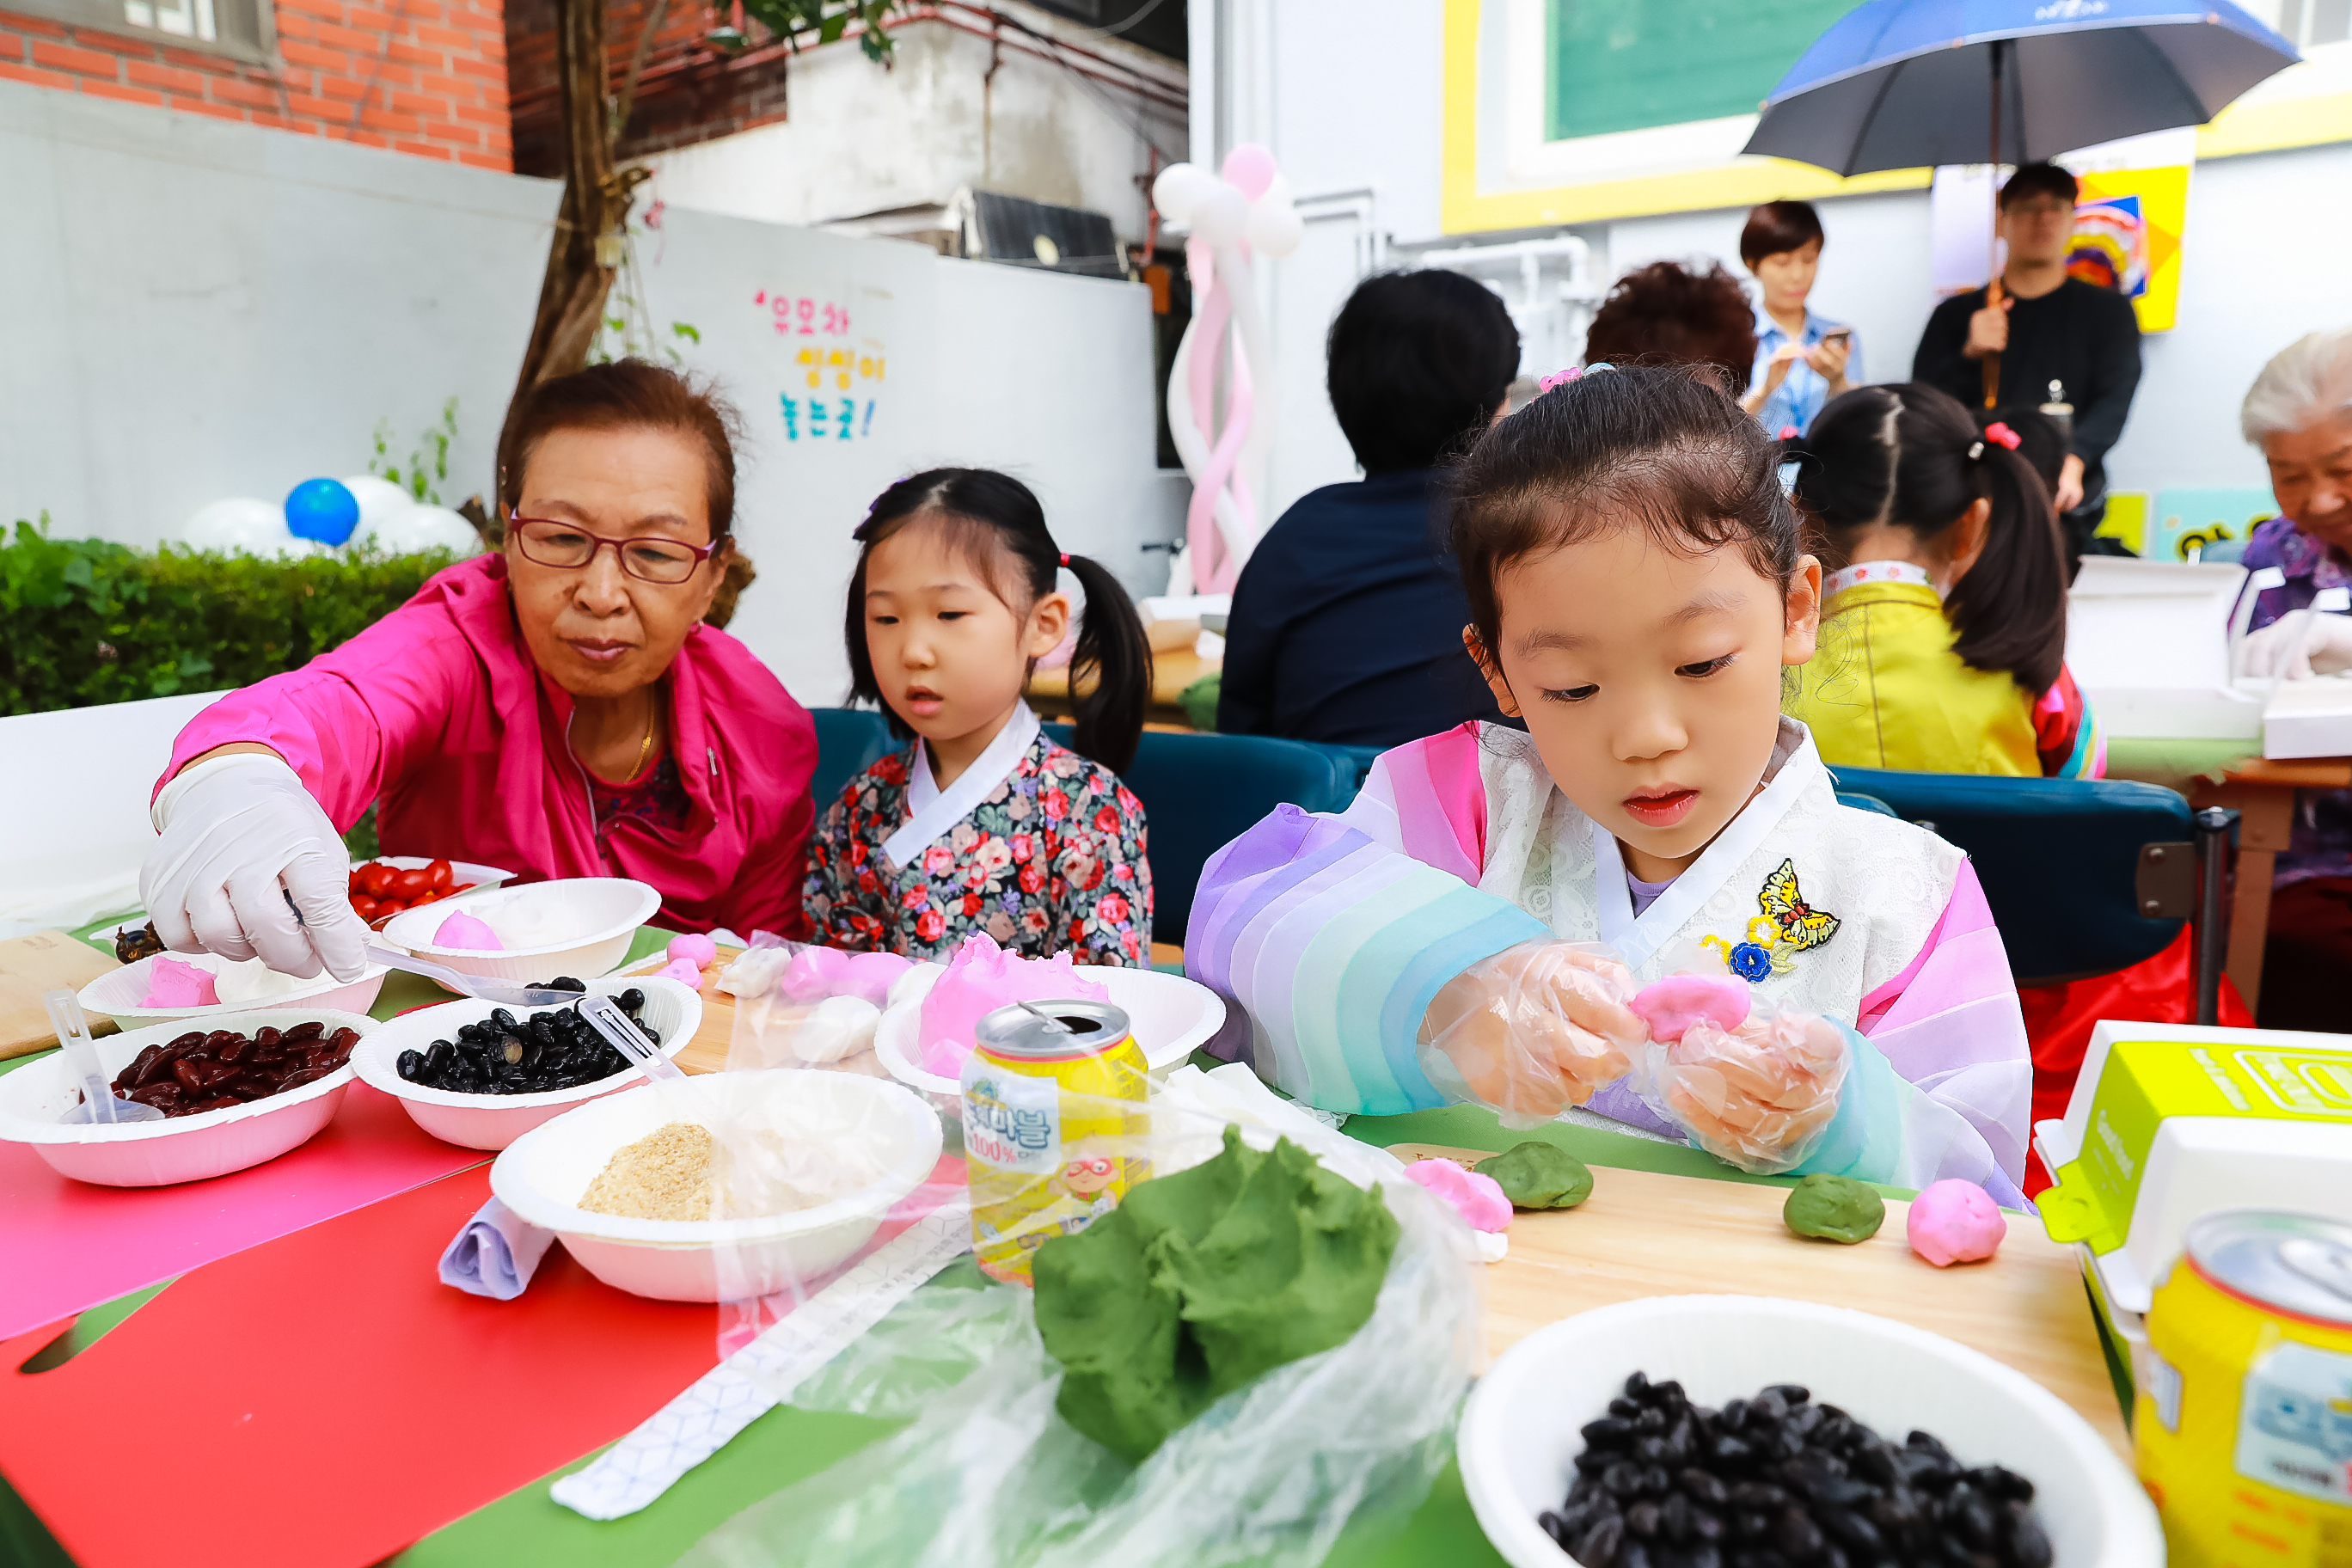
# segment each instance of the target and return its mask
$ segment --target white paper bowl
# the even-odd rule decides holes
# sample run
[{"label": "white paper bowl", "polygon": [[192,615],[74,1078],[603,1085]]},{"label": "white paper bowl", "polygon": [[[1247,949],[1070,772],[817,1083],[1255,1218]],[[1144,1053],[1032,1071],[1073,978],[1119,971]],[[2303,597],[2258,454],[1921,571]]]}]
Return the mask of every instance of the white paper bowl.
[{"label": "white paper bowl", "polygon": [[224,961],[210,953],[171,953],[146,957],[101,975],[81,989],[78,995],[86,1013],[109,1016],[126,1028],[183,1020],[212,1028],[223,1026],[221,1019],[261,1009],[275,1010],[296,1006],[364,1015],[375,1004],[388,970],[381,964],[370,964],[356,982],[344,983],[325,973],[285,994],[252,1001],[200,1007],[150,1008],[143,1005],[155,958],[163,955],[215,972]]},{"label": "white paper bowl", "polygon": [[[627,879],[572,879],[471,892],[401,912],[387,922],[383,934],[411,953],[434,959],[457,971],[524,984],[566,976],[589,980],[606,975],[624,962],[636,931],[658,910],[662,895],[649,885]],[[486,920],[485,910],[541,905],[562,913],[574,933],[563,941],[543,946],[497,951],[466,950],[436,945],[431,939],[444,920],[458,910]]]},{"label": "white paper bowl", "polygon": [[847,1259],[870,1238],[890,1208],[925,1181],[938,1163],[942,1143],[939,1118],[917,1096],[895,1083],[849,1073],[800,1069],[701,1074],[685,1085],[697,1102],[752,1117],[768,1096],[820,1097],[829,1121],[877,1121],[889,1139],[890,1164],[887,1176],[847,1198],[800,1212],[761,1219],[686,1222],[637,1219],[585,1211],[576,1205],[615,1151],[678,1118],[667,1091],[650,1084],[581,1105],[519,1138],[492,1164],[493,1194],[526,1221],[554,1231],[566,1248],[598,1279],[630,1293],[658,1300],[711,1302],[720,1299],[719,1247],[731,1247],[754,1296],[818,1279]]},{"label": "white paper bowl", "polygon": [[[399,1100],[417,1126],[435,1138],[458,1146],[492,1151],[503,1150],[522,1134],[583,1102],[644,1084],[643,1071],[633,1068],[595,1083],[567,1089],[520,1095],[473,1094],[436,1089],[407,1081],[398,1075],[397,1059],[405,1049],[426,1050],[435,1040],[452,1038],[460,1026],[487,1020],[500,1005],[471,998],[411,1011],[383,1025],[355,1049],[353,1059],[360,1080]],[[612,996],[635,987],[645,992],[644,1020],[661,1035],[663,1055],[673,1057],[693,1039],[703,1012],[700,996],[679,983],[649,977],[590,980],[588,994]],[[548,1008],[510,1008],[520,1017]]]},{"label": "white paper bowl", "polygon": [[1560,1568],[1576,1563],[1538,1527],[1538,1514],[1559,1507],[1572,1479],[1582,1425],[1599,1417],[1632,1372],[1680,1382],[1693,1401],[1716,1407],[1773,1384],[1797,1383],[1898,1443],[1915,1427],[1933,1433],[1965,1464],[2000,1463],[2035,1483],[2037,1516],[2065,1568],[2143,1568],[2164,1561],[2164,1545],[2153,1507],[2120,1458],[2078,1414],[2034,1381],[1969,1347],[1897,1321],[1842,1308],[1733,1295],[1688,1295],[1636,1300],[1585,1312],[1537,1331],[1509,1348],[1478,1383],[1465,1406],[1456,1443],[1460,1470],[1476,1517],[1490,1543],[1516,1568]]},{"label": "white paper bowl", "polygon": [[[255,1166],[301,1145],[331,1121],[355,1073],[352,1064],[292,1091],[236,1107],[157,1121],[107,1125],[67,1125],[58,1120],[79,1102],[79,1087],[58,1053],[0,1077],[0,1140],[28,1144],[55,1170],[78,1181],[114,1186],[153,1186],[201,1180]],[[284,1029],[313,1020],[325,1025],[330,1035],[347,1026],[362,1035],[353,1058],[379,1025],[362,1014],[300,1005],[232,1012],[204,1021],[204,1028],[229,1028],[249,1035],[267,1026]],[[174,1021],[101,1037],[94,1042],[101,1068],[110,1079],[150,1045],[168,1043],[199,1026]]]},{"label": "white paper bowl", "polygon": [[[1106,988],[1109,1003],[1129,1014],[1132,1034],[1153,1076],[1163,1076],[1214,1036],[1225,1019],[1224,1003],[1213,991],[1184,977],[1148,969],[1090,966],[1085,975]],[[927,1071],[922,1066],[919,1034],[921,1002],[919,998],[887,1008],[876,1032],[876,1056],[895,1079],[931,1097],[935,1105],[960,1116],[960,1081]]]}]

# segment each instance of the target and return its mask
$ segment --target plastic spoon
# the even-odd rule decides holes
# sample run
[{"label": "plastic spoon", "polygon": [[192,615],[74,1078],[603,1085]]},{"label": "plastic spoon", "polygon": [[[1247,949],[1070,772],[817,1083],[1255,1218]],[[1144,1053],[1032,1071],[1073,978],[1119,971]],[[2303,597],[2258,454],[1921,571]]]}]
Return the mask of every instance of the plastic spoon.
[{"label": "plastic spoon", "polygon": [[372,943],[365,950],[369,961],[432,979],[463,994],[511,1006],[566,1006],[579,1000],[580,994],[566,990],[534,988],[486,979],[409,954],[402,954]]},{"label": "plastic spoon", "polygon": [[679,1117],[717,1132],[687,1088],[688,1076],[642,1033],[608,996],[593,995],[576,998],[579,1012],[600,1035],[638,1068]]},{"label": "plastic spoon", "polygon": [[100,1064],[85,1015],[73,990],[60,988],[45,993],[42,999],[69,1070],[81,1085],[84,1100],[58,1120],[65,1124],[125,1124],[165,1120],[162,1110],[140,1102],[120,1100],[114,1095]]}]

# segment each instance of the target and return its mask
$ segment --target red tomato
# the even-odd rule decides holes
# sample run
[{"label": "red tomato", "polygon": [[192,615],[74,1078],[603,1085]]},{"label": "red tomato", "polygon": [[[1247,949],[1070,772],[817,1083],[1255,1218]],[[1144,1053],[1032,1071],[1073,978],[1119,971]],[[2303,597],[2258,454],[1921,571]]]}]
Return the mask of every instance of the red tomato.
[{"label": "red tomato", "polygon": [[354,912],[363,922],[371,922],[379,918],[383,911],[376,900],[362,893],[352,897],[351,903]]},{"label": "red tomato", "polygon": [[448,896],[445,891],[436,889],[429,889],[412,901],[410,907],[414,908],[437,901]]},{"label": "red tomato", "polygon": [[412,903],[431,888],[431,879],[424,869],[411,869],[397,870],[392,883],[392,891],[404,900]]},{"label": "red tomato", "polygon": [[378,861],[367,863],[359,873],[362,889],[372,897],[381,898],[391,887],[397,873],[396,868]]},{"label": "red tomato", "polygon": [[445,893],[450,889],[454,879],[452,865],[447,859],[436,858],[425,868],[431,888]]},{"label": "red tomato", "polygon": [[362,873],[357,868],[350,873],[348,883],[348,892],[355,895],[362,892]]},{"label": "red tomato", "polygon": [[465,884],[453,887],[446,890],[444,897],[453,897],[457,894],[471,890],[475,884]]}]

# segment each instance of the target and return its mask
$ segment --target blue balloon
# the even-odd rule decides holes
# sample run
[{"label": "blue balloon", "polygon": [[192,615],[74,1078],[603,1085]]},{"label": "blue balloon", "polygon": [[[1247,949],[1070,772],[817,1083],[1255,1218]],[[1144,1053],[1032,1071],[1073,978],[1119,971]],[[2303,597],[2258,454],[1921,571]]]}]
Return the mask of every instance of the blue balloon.
[{"label": "blue balloon", "polygon": [[361,513],[360,504],[346,485],[333,479],[320,478],[300,482],[289,494],[283,506],[288,528],[294,536],[339,546],[346,542],[356,528]]}]

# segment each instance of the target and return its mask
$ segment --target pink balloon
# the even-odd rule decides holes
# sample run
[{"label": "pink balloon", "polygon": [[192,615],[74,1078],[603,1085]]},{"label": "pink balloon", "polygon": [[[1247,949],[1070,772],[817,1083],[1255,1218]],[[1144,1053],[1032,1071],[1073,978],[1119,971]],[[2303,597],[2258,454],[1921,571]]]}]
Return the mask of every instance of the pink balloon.
[{"label": "pink balloon", "polygon": [[1274,180],[1276,171],[1276,158],[1270,150],[1258,143],[1245,142],[1237,145],[1229,152],[1222,166],[1222,177],[1253,203],[1264,195]]}]

